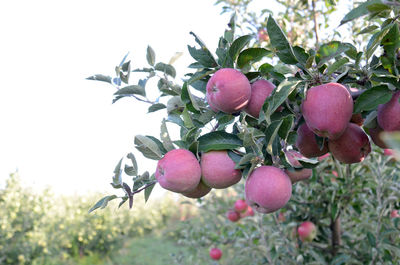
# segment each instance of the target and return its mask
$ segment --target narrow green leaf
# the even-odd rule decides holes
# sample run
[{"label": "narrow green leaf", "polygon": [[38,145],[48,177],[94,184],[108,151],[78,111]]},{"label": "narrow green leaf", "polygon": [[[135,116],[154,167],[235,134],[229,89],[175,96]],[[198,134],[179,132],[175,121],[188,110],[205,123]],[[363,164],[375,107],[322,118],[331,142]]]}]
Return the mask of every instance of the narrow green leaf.
[{"label": "narrow green leaf", "polygon": [[167,108],[168,107],[164,105],[166,104],[159,103],[158,103],[151,105],[148,109],[148,113],[155,112],[159,110]]},{"label": "narrow green leaf", "polygon": [[349,59],[347,57],[343,57],[341,58],[335,62],[326,69],[327,73],[327,75],[329,75],[333,73],[345,64],[349,62]]},{"label": "narrow green leaf", "polygon": [[147,52],[146,56],[147,62],[150,64],[148,65],[154,66],[155,62],[155,53],[153,49],[149,46],[147,48]]},{"label": "narrow green leaf", "polygon": [[122,184],[122,179],[121,174],[122,172],[121,167],[123,158],[122,157],[116,166],[114,170],[114,175],[112,179],[113,182],[112,183],[114,188],[119,188]]},{"label": "narrow green leaf", "polygon": [[368,231],[367,234],[367,238],[369,243],[371,247],[375,247],[376,245],[376,241],[375,237],[372,233]]},{"label": "narrow green leaf", "polygon": [[358,35],[365,34],[365,33],[369,33],[379,28],[377,25],[373,25],[369,26],[365,28],[356,34]]},{"label": "narrow green leaf", "polygon": [[102,81],[104,82],[111,83],[112,77],[100,74],[96,74],[98,75],[94,75],[86,78],[88,80]]},{"label": "narrow green leaf", "polygon": [[282,62],[289,64],[296,64],[298,61],[294,54],[293,50],[290,44],[289,43],[287,38],[282,30],[275,20],[274,20],[272,16],[270,15],[267,22],[267,28],[268,34],[270,38],[272,47],[276,49],[277,51],[277,55]]},{"label": "narrow green leaf", "polygon": [[156,142],[155,142],[151,139],[148,137],[141,135],[136,135],[135,138],[134,142],[136,146],[135,147],[146,157],[150,159],[157,160],[161,159],[162,155],[161,151]]},{"label": "narrow green leaf", "polygon": [[222,131],[214,131],[216,132],[211,132],[204,135],[198,138],[199,144],[199,151],[202,152],[207,152],[213,150],[222,150],[233,149],[241,147],[243,143],[242,142],[237,135],[232,134]]},{"label": "narrow green leaf", "polygon": [[375,51],[379,46],[381,42],[384,37],[389,31],[391,28],[393,24],[388,24],[379,31],[373,35],[372,36],[369,41],[367,45],[366,56],[368,60],[372,56]]},{"label": "narrow green leaf", "polygon": [[155,182],[154,184],[149,186],[145,188],[144,192],[145,202],[145,204],[148,200],[154,187],[155,187]]},{"label": "narrow green leaf", "polygon": [[165,149],[168,151],[175,149],[170,138],[170,137],[167,126],[166,125],[166,121],[167,120],[163,119],[161,124],[160,135],[161,140]]},{"label": "narrow green leaf", "polygon": [[273,156],[277,155],[277,150],[274,150],[273,146],[275,139],[278,135],[278,133],[279,129],[282,124],[283,120],[279,120],[271,123],[268,127],[265,132],[266,138],[265,136],[267,151],[268,153]]},{"label": "narrow green leaf", "polygon": [[346,13],[345,17],[341,20],[340,25],[342,25],[348,22],[365,15],[369,13],[368,6],[381,3],[381,0],[371,0],[360,4],[360,5],[353,9],[347,14]]},{"label": "narrow green leaf", "polygon": [[114,95],[122,95],[127,96],[135,94],[140,95],[144,97],[146,96],[146,93],[144,88],[138,85],[129,85],[131,86],[127,86],[120,89],[116,92],[115,91]]},{"label": "narrow green leaf", "polygon": [[111,196],[106,196],[99,200],[93,207],[89,209],[88,213],[90,213],[99,208],[102,209],[106,207],[109,201],[110,201],[118,197],[115,195],[109,195]]},{"label": "narrow green leaf", "polygon": [[293,117],[295,116],[291,114],[284,117],[283,116],[282,123],[279,129],[278,134],[282,139],[286,140],[292,127],[293,127],[295,117]]}]

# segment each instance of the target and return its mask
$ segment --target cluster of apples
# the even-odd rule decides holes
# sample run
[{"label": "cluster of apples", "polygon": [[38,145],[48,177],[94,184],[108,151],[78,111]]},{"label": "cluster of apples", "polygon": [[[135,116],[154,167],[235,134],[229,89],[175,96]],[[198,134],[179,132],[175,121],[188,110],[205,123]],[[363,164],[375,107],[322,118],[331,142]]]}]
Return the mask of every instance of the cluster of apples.
[{"label": "cluster of apples", "polygon": [[233,209],[229,209],[226,214],[226,216],[230,221],[235,222],[239,221],[242,218],[249,216],[254,216],[254,212],[252,208],[251,207],[247,205],[246,201],[242,199],[238,199],[234,204],[234,205]]},{"label": "cluster of apples", "polygon": [[[329,83],[312,87],[307,91],[306,96],[301,105],[301,111],[305,121],[297,129],[298,136],[295,146],[299,151],[291,150],[286,151],[288,162],[297,170],[283,170],[274,166],[261,166],[255,169],[246,180],[245,187],[245,195],[247,204],[255,210],[261,213],[271,213],[283,207],[289,200],[291,196],[293,183],[311,177],[312,170],[305,168],[301,168],[300,157],[312,158],[323,156],[329,152],[340,162],[348,164],[361,162],[371,151],[371,147],[368,136],[358,124],[351,122],[353,116],[353,99],[347,88],[337,83]],[[177,149],[168,152],[158,163],[155,176],[161,186],[168,190],[179,193],[191,198],[199,198],[207,194],[212,188],[223,189],[233,185],[240,181],[242,174],[240,170],[235,169],[235,163],[229,156],[226,150],[217,150],[201,153],[200,163],[194,154],[184,149]],[[216,112],[221,112],[232,114],[244,111],[257,119],[261,109],[266,99],[276,87],[270,81],[259,79],[251,84],[245,75],[239,71],[231,68],[222,68],[214,73],[207,83],[206,90],[206,97],[210,108]],[[379,106],[378,113],[378,124],[382,130],[400,130],[400,115],[399,90],[388,103]],[[322,146],[317,142],[316,135],[324,138]]]}]

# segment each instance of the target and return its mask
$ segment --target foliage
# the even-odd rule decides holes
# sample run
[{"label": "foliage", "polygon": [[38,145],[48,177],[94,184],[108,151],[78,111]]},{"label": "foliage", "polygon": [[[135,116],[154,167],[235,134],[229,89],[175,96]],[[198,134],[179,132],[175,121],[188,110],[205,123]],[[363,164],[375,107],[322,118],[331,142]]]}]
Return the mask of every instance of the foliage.
[{"label": "foliage", "polygon": [[94,194],[90,196],[55,196],[49,189],[41,193],[37,193],[28,188],[22,186],[17,173],[14,173],[7,181],[6,187],[0,191],[0,264],[56,264],[65,263],[70,259],[96,254],[103,256],[120,247],[127,240],[133,237],[140,236],[165,226],[167,222],[174,214],[172,205],[176,205],[172,199],[164,198],[162,202],[150,203],[145,208],[143,200],[136,201],[134,213],[123,209],[116,211],[109,207],[95,214],[89,214],[87,211],[99,194]]},{"label": "foliage", "polygon": [[[175,80],[176,72],[171,63],[157,62],[155,53],[149,45],[146,56],[149,66],[131,70],[131,63],[124,58],[116,70],[116,76],[94,75],[87,79],[109,82],[117,89],[113,103],[127,96],[150,104],[149,112],[166,111],[166,116],[161,123],[160,136],[139,135],[135,137],[136,148],[148,159],[159,160],[170,150],[177,148],[188,149],[199,158],[203,151],[229,149],[229,154],[245,178],[259,165],[269,165],[294,170],[284,154],[293,147],[296,139],[296,130],[303,120],[300,106],[309,88],[323,83],[336,82],[354,90],[351,94],[354,100],[354,114],[360,114],[364,120],[363,129],[375,128],[378,106],[389,101],[394,91],[400,89],[400,32],[399,28],[400,4],[396,1],[371,0],[360,4],[342,18],[341,25],[358,21],[368,26],[353,33],[363,35],[362,41],[342,42],[338,34],[332,34],[329,40],[325,41],[318,37],[318,30],[316,1],[299,1],[283,15],[283,21],[290,20],[291,25],[275,19],[269,11],[262,11],[260,15],[247,13],[247,5],[252,1],[216,1],[225,4],[224,12],[233,12],[227,29],[219,39],[217,50],[213,54],[196,34],[192,33],[197,46],[188,46],[188,51],[194,60],[181,82]],[[292,198],[282,211],[287,215],[287,222],[278,222],[275,214],[254,217],[234,229],[221,218],[211,218],[227,208],[223,197],[212,197],[200,202],[200,207],[211,213],[189,224],[191,228],[179,229],[176,238],[193,239],[193,245],[209,245],[213,242],[231,245],[237,249],[235,256],[229,263],[244,262],[239,258],[256,260],[260,263],[281,264],[336,264],[395,263],[399,261],[398,234],[398,219],[392,221],[387,217],[389,209],[398,208],[398,166],[381,156],[379,149],[370,154],[369,158],[360,164],[345,166],[330,158],[326,160],[308,159],[299,160],[304,167],[313,169],[313,178],[308,182],[294,185]],[[210,77],[220,68],[235,68],[244,73],[250,82],[263,78],[275,83],[277,89],[265,100],[258,119],[244,112],[229,114],[212,111],[206,100],[206,85]],[[150,173],[139,174],[134,156],[130,154],[122,159],[114,171],[112,186],[123,192],[123,196],[106,196],[91,209],[104,208],[110,200],[121,198],[121,205],[128,201],[130,208],[135,194],[144,190],[147,200],[156,181]],[[314,221],[318,227],[318,238],[311,244],[300,244],[292,232],[299,222],[308,219]],[[148,98],[147,81],[153,78],[157,79],[158,97],[154,102]],[[256,29],[265,28],[268,35],[267,42],[255,39],[253,25]],[[309,24],[304,25],[304,16],[313,18],[314,32],[309,36],[303,33],[308,31]],[[325,1],[325,5],[319,12],[332,12],[335,8],[335,1]],[[145,78],[132,85],[130,81],[131,73],[143,73]],[[175,140],[168,130],[173,126],[179,130],[179,134]],[[330,181],[333,168],[340,174],[336,181]],[[129,185],[122,180],[127,176],[133,177],[133,185]],[[250,34],[243,31],[246,22],[250,27]],[[297,30],[302,24],[304,29],[297,36]],[[279,1],[287,4],[293,1]]]},{"label": "foliage", "polygon": [[[314,171],[313,177],[305,182],[299,182],[294,185],[294,192],[289,204],[278,212],[268,215],[258,215],[243,218],[237,223],[230,222],[225,215],[228,209],[233,207],[234,201],[243,197],[243,183],[235,186],[235,190],[210,193],[198,205],[202,213],[199,218],[186,220],[165,233],[184,246],[190,246],[195,253],[191,257],[195,264],[207,264],[206,249],[215,246],[221,247],[226,253],[221,260],[221,264],[384,264],[399,264],[400,254],[398,247],[400,238],[400,218],[390,219],[390,212],[395,207],[399,208],[400,186],[400,166],[390,157],[383,156],[381,151],[377,151],[361,164],[346,166],[335,164],[332,157],[326,158]],[[306,220],[310,220],[318,226],[317,238],[313,242],[303,243],[299,240],[296,231],[299,224]],[[339,218],[342,231],[341,245],[336,251],[331,245],[332,234],[331,229],[331,221]]]}]

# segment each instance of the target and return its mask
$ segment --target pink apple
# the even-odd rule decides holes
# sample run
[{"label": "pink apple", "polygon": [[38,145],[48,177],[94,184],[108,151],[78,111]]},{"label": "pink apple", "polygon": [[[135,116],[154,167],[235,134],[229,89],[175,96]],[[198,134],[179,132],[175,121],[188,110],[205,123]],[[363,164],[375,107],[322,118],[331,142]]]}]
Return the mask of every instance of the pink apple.
[{"label": "pink apple", "polygon": [[244,199],[240,199],[236,201],[234,205],[235,210],[239,212],[243,212],[247,210],[248,205],[247,204]]},{"label": "pink apple", "polygon": [[206,185],[201,181],[200,182],[197,187],[193,190],[186,192],[182,192],[182,196],[183,195],[189,198],[199,198],[203,197],[208,194],[211,190],[211,188]]},{"label": "pink apple", "polygon": [[384,155],[387,156],[393,156],[394,154],[394,153],[393,149],[384,149]]},{"label": "pink apple", "polygon": [[209,255],[211,258],[211,259],[215,260],[219,260],[222,256],[222,251],[218,248],[212,248],[209,253]]},{"label": "pink apple", "polygon": [[212,188],[221,189],[226,188],[235,184],[240,181],[242,175],[240,170],[235,169],[235,164],[233,160],[229,156],[226,150],[219,151],[210,151],[202,154],[201,159],[201,165],[202,179],[204,183],[208,186]]},{"label": "pink apple", "polygon": [[288,175],[282,170],[273,166],[262,166],[255,169],[247,179],[245,185],[245,191],[246,201],[248,205],[258,212],[263,213],[271,213],[285,206],[291,197],[292,189],[292,184]]},{"label": "pink apple", "polygon": [[227,113],[234,113],[238,112],[246,107],[250,99],[251,95],[251,86],[246,76],[239,71],[231,68],[223,68],[214,73],[214,74],[209,80],[206,87],[206,94],[207,100],[210,106],[214,111],[218,110]]},{"label": "pink apple", "polygon": [[274,84],[267,80],[261,79],[258,80],[251,84],[251,96],[248,104],[244,110],[251,115],[256,118],[260,117],[259,116],[260,111],[267,97],[269,97],[272,92],[275,88]]},{"label": "pink apple", "polygon": [[298,158],[302,158],[304,156],[298,152],[293,150],[290,150],[285,153],[289,163],[295,168],[301,168],[303,169],[292,169],[294,170],[285,169],[285,173],[289,176],[292,182],[293,183],[310,178],[312,175],[312,169],[307,168],[303,168],[300,162],[299,163]]},{"label": "pink apple", "polygon": [[353,108],[353,100],[348,90],[343,85],[336,83],[329,83],[310,88],[307,92],[306,99],[302,102],[301,109],[304,118],[309,128],[316,134],[322,137],[327,137],[333,140],[339,138],[345,130],[352,116]]},{"label": "pink apple", "polygon": [[399,215],[398,210],[392,210],[390,216],[392,218],[400,218],[400,213]]},{"label": "pink apple", "polygon": [[328,147],[327,142],[326,140],[322,148],[322,150],[319,146],[316,139],[316,135],[310,130],[306,123],[303,123],[298,127],[297,132],[296,146],[299,150],[301,154],[308,158],[316,157],[321,156],[328,153]]},{"label": "pink apple", "polygon": [[228,212],[226,214],[227,218],[231,221],[233,222],[237,222],[241,218],[240,213],[236,211],[231,209],[232,210],[228,210]]},{"label": "pink apple", "polygon": [[198,186],[201,178],[201,170],[200,165],[197,159],[194,154],[189,151],[185,149],[177,149],[168,151],[162,159],[158,161],[157,168],[155,173],[155,177],[163,188],[174,192],[179,192],[179,193],[192,191]]},{"label": "pink apple", "polygon": [[356,163],[363,161],[366,156],[371,152],[371,148],[368,136],[365,133],[357,124],[349,123],[348,127],[342,135],[338,139],[334,140],[330,140],[328,144],[329,149],[334,158],[338,160],[343,163],[349,164]]},{"label": "pink apple", "polygon": [[313,223],[309,221],[305,221],[297,229],[299,237],[302,242],[311,242],[316,237],[317,231],[316,227]]},{"label": "pink apple", "polygon": [[399,100],[400,96],[400,91],[396,91],[398,92],[394,93],[390,101],[384,104],[378,106],[378,110],[377,119],[379,126],[385,131],[400,131],[400,104]]}]

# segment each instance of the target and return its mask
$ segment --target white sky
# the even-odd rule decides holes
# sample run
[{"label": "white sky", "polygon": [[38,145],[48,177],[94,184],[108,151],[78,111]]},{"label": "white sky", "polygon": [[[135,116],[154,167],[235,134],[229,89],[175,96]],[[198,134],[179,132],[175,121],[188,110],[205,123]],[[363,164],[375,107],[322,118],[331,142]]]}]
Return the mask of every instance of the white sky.
[{"label": "white sky", "polygon": [[156,60],[167,62],[175,52],[184,52],[184,56],[176,62],[178,76],[182,77],[185,66],[192,62],[186,48],[187,44],[194,45],[193,37],[188,33],[193,30],[214,52],[219,38],[225,29],[230,15],[220,15],[221,6],[214,6],[214,0],[176,0],[162,1],[152,0],[140,1],[134,0],[92,1],[17,0],[0,2],[0,75],[2,80],[0,90],[0,187],[9,174],[17,169],[27,185],[41,187],[48,185],[58,192],[67,193],[102,190],[111,190],[109,185],[114,167],[120,158],[133,150],[138,160],[139,172],[154,170],[155,163],[142,158],[134,148],[133,139],[136,134],[150,134],[158,137],[161,117],[164,113],[145,115],[148,105],[128,98],[111,105],[114,89],[106,83],[84,80],[94,74],[114,74],[114,68],[128,51],[134,68],[146,66],[145,55],[147,45],[151,45],[156,52]]}]

